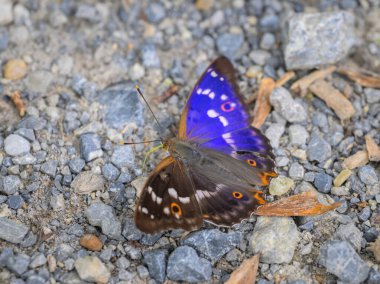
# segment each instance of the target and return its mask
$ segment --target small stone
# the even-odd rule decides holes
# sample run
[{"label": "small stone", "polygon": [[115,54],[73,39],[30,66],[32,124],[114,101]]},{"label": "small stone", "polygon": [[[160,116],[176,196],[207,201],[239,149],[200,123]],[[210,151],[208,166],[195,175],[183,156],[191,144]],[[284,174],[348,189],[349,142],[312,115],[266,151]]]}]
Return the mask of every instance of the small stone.
[{"label": "small stone", "polygon": [[1,52],[7,49],[9,42],[9,34],[7,30],[8,29],[1,28],[0,31],[0,52]]},{"label": "small stone", "polygon": [[17,134],[25,138],[31,142],[34,142],[35,140],[35,135],[33,129],[21,128],[20,128],[14,132],[16,133],[14,134]]},{"label": "small stone", "polygon": [[56,173],[57,165],[58,167],[58,162],[55,160],[48,160],[48,161],[42,164],[41,167],[41,172],[42,172],[52,177],[55,177]]},{"label": "small stone", "polygon": [[364,238],[365,238],[367,242],[374,242],[377,238],[379,236],[379,232],[376,228],[372,227],[368,229],[364,234]]},{"label": "small stone", "polygon": [[358,215],[359,220],[363,222],[367,221],[370,218],[371,214],[370,207],[366,206],[368,207],[363,208],[359,214]]},{"label": "small stone", "polygon": [[3,68],[3,77],[6,79],[15,81],[18,80],[22,78],[26,75],[27,71],[27,66],[25,62],[23,60],[19,59],[12,59],[8,61],[7,62]]},{"label": "small stone", "polygon": [[0,8],[1,6],[0,13],[0,26],[4,26],[11,23],[13,20],[13,10],[12,12],[13,5],[13,1],[11,0],[0,0]]},{"label": "small stone", "polygon": [[106,163],[102,168],[102,172],[107,181],[115,181],[118,177],[120,175],[120,171],[114,165],[110,163]]},{"label": "small stone", "polygon": [[168,262],[167,271],[167,275],[169,279],[175,281],[196,282],[207,281],[211,280],[212,268],[211,263],[204,259],[199,257],[194,249],[190,247],[186,246],[182,246],[176,248],[169,257]]},{"label": "small stone", "polygon": [[119,168],[126,167],[130,167],[134,165],[135,160],[135,156],[132,148],[128,145],[121,145],[116,147],[111,157],[111,162]]},{"label": "small stone", "polygon": [[273,90],[270,96],[270,102],[276,111],[289,122],[294,123],[300,122],[304,122],[307,118],[307,114],[305,109],[300,103],[293,99],[291,95],[288,90],[282,87],[278,87]]},{"label": "small stone", "polygon": [[108,283],[108,281],[111,275],[107,267],[95,256],[85,256],[80,258],[75,261],[75,268],[80,278],[85,281],[100,283]]},{"label": "small stone", "polygon": [[64,197],[63,194],[60,194],[52,196],[50,200],[50,204],[53,209],[53,211],[58,212],[58,211],[62,211],[65,207]]},{"label": "small stone", "polygon": [[331,189],[332,185],[332,177],[324,173],[317,173],[315,176],[314,182],[314,186],[316,187],[319,192],[324,193],[329,193]]},{"label": "small stone", "polygon": [[252,236],[250,238],[250,243],[255,254],[261,253],[260,262],[272,264],[273,263],[290,263],[293,257],[299,238],[299,233],[293,219],[285,217],[263,217],[259,216],[257,220]]},{"label": "small stone", "polygon": [[126,218],[124,221],[124,224],[122,234],[127,240],[132,241],[137,241],[141,239],[143,234],[140,230],[137,229],[134,219],[127,217]]},{"label": "small stone", "polygon": [[146,251],[143,255],[144,259],[144,263],[148,266],[149,273],[151,277],[157,281],[157,282],[162,283],[164,282],[166,275],[166,262],[165,251],[163,250],[149,250],[151,251]]},{"label": "small stone", "polygon": [[10,195],[14,194],[18,191],[21,184],[21,181],[19,177],[15,175],[9,175],[2,178],[0,176],[0,192]]},{"label": "small stone", "polygon": [[99,251],[102,249],[103,245],[102,241],[95,235],[91,234],[86,234],[82,236],[80,240],[80,245],[83,247],[92,251]]},{"label": "small stone", "polygon": [[20,209],[23,205],[25,203],[23,197],[19,195],[13,195],[8,197],[7,203],[8,207],[15,210]]},{"label": "small stone", "polygon": [[30,149],[30,143],[24,138],[16,134],[12,134],[8,136],[7,136],[4,141],[4,149],[7,154],[13,156],[18,156],[23,155],[29,153]]},{"label": "small stone", "polygon": [[102,156],[103,152],[101,148],[101,141],[100,137],[96,134],[94,133],[85,133],[80,136],[80,147],[81,155],[85,160],[87,162],[91,161]]},{"label": "small stone", "polygon": [[356,251],[360,251],[363,234],[355,225],[354,223],[349,223],[347,224],[343,224],[339,226],[334,235],[334,239],[336,239],[349,242],[355,249]]},{"label": "small stone", "polygon": [[283,124],[277,123],[272,123],[265,132],[266,137],[268,137],[270,141],[271,146],[276,149],[277,148],[279,147],[280,143],[280,139],[285,130],[285,126]]},{"label": "small stone", "polygon": [[141,64],[137,63],[131,67],[131,68],[129,72],[129,76],[131,77],[131,80],[136,81],[144,77],[145,75],[145,70],[143,66]]},{"label": "small stone", "polygon": [[249,53],[249,55],[250,59],[256,64],[260,66],[264,66],[271,57],[272,56],[268,51],[260,50],[254,50]]},{"label": "small stone", "polygon": [[38,93],[46,93],[50,85],[54,78],[54,75],[50,72],[43,70],[39,71],[31,72],[28,76],[26,82],[27,87],[30,91]]},{"label": "small stone", "polygon": [[373,104],[379,102],[380,102],[380,90],[377,89],[367,88],[363,90],[366,97],[368,104]]},{"label": "small stone", "polygon": [[319,262],[322,265],[331,273],[338,277],[340,281],[352,283],[360,283],[367,279],[369,272],[370,268],[368,266],[360,257],[350,245],[347,241],[331,241],[322,247],[320,251]]},{"label": "small stone", "polygon": [[211,9],[214,4],[214,0],[196,0],[195,5],[195,7],[199,10],[203,11],[207,11]]},{"label": "small stone", "polygon": [[293,163],[290,168],[289,171],[289,175],[292,179],[297,180],[302,180],[304,176],[305,171],[303,166],[298,163]]},{"label": "small stone", "polygon": [[369,276],[366,283],[369,284],[376,284],[380,283],[380,272],[379,272],[373,268],[370,271]]},{"label": "small stone", "polygon": [[350,194],[350,192],[349,188],[348,188],[344,186],[337,187],[333,186],[335,187],[332,187],[331,192],[333,195],[342,196],[346,196]]},{"label": "small stone", "polygon": [[146,67],[159,68],[160,66],[160,61],[155,45],[151,44],[145,44],[142,48],[141,50],[142,58],[143,65]]},{"label": "small stone", "polygon": [[90,193],[94,191],[103,191],[104,189],[104,180],[102,176],[100,175],[95,174],[89,171],[85,171],[76,176],[71,185],[75,192],[79,194],[86,194]]},{"label": "small stone", "polygon": [[289,128],[288,132],[289,130],[290,143],[293,145],[299,146],[301,145],[305,145],[307,141],[309,138],[309,134],[305,128],[305,127],[302,126],[297,124],[292,124]]},{"label": "small stone", "polygon": [[19,276],[26,272],[30,262],[30,257],[27,255],[21,254],[17,254],[19,255],[11,257],[7,260],[6,265],[6,267],[11,271],[15,273],[15,274]]},{"label": "small stone", "polygon": [[240,235],[237,233],[223,233],[216,229],[209,230],[202,230],[191,233],[181,242],[181,245],[185,245],[190,246],[197,250],[197,252],[208,259],[213,263],[217,262],[222,256],[240,244]]},{"label": "small stone", "polygon": [[0,218],[0,239],[16,244],[20,243],[23,239],[29,230],[29,228],[28,227],[24,225],[8,219],[1,217]]},{"label": "small stone", "polygon": [[21,120],[17,126],[18,129],[23,128],[36,130],[40,130],[44,128],[45,127],[45,123],[39,118],[32,116],[28,116]]},{"label": "small stone", "polygon": [[29,266],[30,268],[34,269],[41,266],[46,264],[47,262],[47,260],[44,254],[40,253],[37,254],[37,255],[33,257],[31,262]]},{"label": "small stone", "polygon": [[145,13],[147,17],[148,21],[152,22],[150,23],[158,24],[166,16],[166,12],[164,6],[158,3],[150,3],[146,9],[145,8]]},{"label": "small stone", "polygon": [[69,167],[72,172],[76,174],[80,173],[85,165],[85,161],[84,160],[79,158],[76,158],[69,161]]},{"label": "small stone", "polygon": [[75,15],[76,18],[88,21],[91,23],[97,23],[101,21],[101,15],[96,6],[95,5],[83,4],[79,4],[76,10]]},{"label": "small stone", "polygon": [[29,231],[26,236],[20,244],[21,244],[21,247],[26,248],[27,248],[31,247],[37,243],[37,238],[38,238],[36,234],[35,234],[31,231]]},{"label": "small stone", "polygon": [[318,135],[312,135],[312,137],[307,147],[307,153],[309,161],[316,161],[320,163],[322,163],[326,161],[330,156],[331,158],[331,153],[332,153],[330,144],[328,144],[328,142]]},{"label": "small stone", "polygon": [[141,259],[142,255],[141,253],[141,249],[139,249],[135,247],[128,245],[124,247],[126,254],[129,258],[133,260],[137,260]]},{"label": "small stone", "polygon": [[367,185],[372,185],[378,182],[379,180],[376,172],[374,168],[370,165],[366,165],[359,168],[358,174],[361,181]]},{"label": "small stone", "polygon": [[345,181],[349,178],[352,173],[352,171],[348,169],[343,169],[336,177],[334,180],[334,186],[339,187],[344,184]]},{"label": "small stone", "polygon": [[336,11],[338,12],[315,13],[296,13],[289,21],[287,44],[285,47],[285,61],[288,70],[297,69],[311,69],[321,65],[333,64],[346,57],[357,42],[355,31],[355,18],[352,13],[345,11]]},{"label": "small stone", "polygon": [[275,195],[280,196],[285,194],[295,187],[293,186],[295,185],[293,180],[287,177],[283,176],[279,176],[273,179],[272,178],[269,188],[269,193],[272,195],[277,196]]},{"label": "small stone", "polygon": [[274,34],[270,33],[264,33],[261,39],[260,44],[260,48],[265,50],[269,50],[269,49],[273,48],[276,42],[276,38]]},{"label": "small stone", "polygon": [[280,26],[280,22],[279,17],[275,14],[267,14],[263,16],[262,16],[259,22],[260,27],[268,31],[273,31],[277,30]]},{"label": "small stone", "polygon": [[90,205],[87,209],[85,214],[90,224],[94,226],[98,226],[102,228],[102,233],[113,239],[117,240],[121,238],[121,223],[116,216],[112,207],[108,205],[98,202]]},{"label": "small stone", "polygon": [[145,279],[148,278],[149,274],[149,273],[148,269],[144,266],[143,265],[139,265],[137,268],[137,272],[139,276],[141,279]]},{"label": "small stone", "polygon": [[226,56],[231,59],[234,59],[237,55],[244,42],[244,38],[242,34],[225,33],[218,36],[216,43],[219,53]]}]

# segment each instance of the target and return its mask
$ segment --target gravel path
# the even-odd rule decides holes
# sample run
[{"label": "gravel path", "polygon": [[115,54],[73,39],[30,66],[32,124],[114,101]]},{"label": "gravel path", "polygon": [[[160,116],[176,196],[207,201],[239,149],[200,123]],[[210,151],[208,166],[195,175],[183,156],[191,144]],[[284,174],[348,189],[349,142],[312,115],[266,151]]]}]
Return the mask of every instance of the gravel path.
[{"label": "gravel path", "polygon": [[[375,144],[380,145],[380,90],[361,86],[334,72],[324,79],[328,86],[340,92],[351,109],[347,112],[326,104],[318,91],[307,91],[303,97],[290,89],[291,82],[274,90],[270,97],[272,111],[261,128],[273,145],[279,177],[271,182],[269,199],[307,191],[318,191],[343,204],[335,211],[319,216],[296,218],[253,217],[231,228],[219,228],[206,224],[201,230],[189,233],[177,229],[149,236],[136,229],[133,218],[136,199],[147,174],[166,153],[156,152],[148,158],[147,171],[143,170],[142,162],[145,154],[153,145],[120,145],[121,141],[138,141],[157,139],[157,127],[134,89],[136,82],[140,86],[166,131],[161,136],[170,135],[169,127],[177,125],[184,102],[196,81],[210,62],[222,53],[230,58],[235,66],[242,94],[248,99],[257,91],[262,78],[269,77],[277,80],[290,70],[295,70],[294,81],[308,74],[316,68],[339,64],[359,66],[365,70],[380,73],[380,3],[376,0],[297,1],[255,0],[218,1],[214,0],[180,1],[94,1],[0,0],[0,60],[2,68],[0,88],[0,283],[163,283],[190,282],[223,283],[245,259],[261,252],[257,283],[380,283],[380,241],[376,242],[380,228],[380,169],[378,161],[368,161],[365,136],[372,137]],[[345,159],[355,154],[363,158],[357,166],[348,169]],[[166,99],[162,97],[169,89],[177,91]],[[14,107],[18,96],[25,105]]]}]

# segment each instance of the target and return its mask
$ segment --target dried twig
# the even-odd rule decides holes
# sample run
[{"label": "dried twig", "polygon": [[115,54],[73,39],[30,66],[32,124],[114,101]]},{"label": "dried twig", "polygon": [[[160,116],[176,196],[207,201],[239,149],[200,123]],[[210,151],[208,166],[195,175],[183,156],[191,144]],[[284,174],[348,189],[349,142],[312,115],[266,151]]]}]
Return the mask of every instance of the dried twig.
[{"label": "dried twig", "polygon": [[331,67],[313,72],[306,76],[298,80],[291,85],[290,89],[295,92],[300,94],[303,98],[307,93],[308,88],[311,84],[317,80],[323,79],[336,70],[336,66],[331,66]]},{"label": "dried twig", "polygon": [[260,128],[263,123],[264,123],[266,118],[270,111],[271,106],[269,102],[269,97],[273,90],[275,86],[275,81],[271,78],[264,78],[261,82],[261,84],[259,88],[256,103],[253,114],[254,118],[252,125],[253,126],[257,128]]},{"label": "dried twig", "polygon": [[303,192],[303,193],[280,199],[276,201],[268,203],[259,207],[253,214],[263,216],[302,216],[319,215],[337,208],[342,204],[338,202],[329,205],[325,205],[320,202],[318,198],[318,193],[311,191],[308,192]]},{"label": "dried twig", "polygon": [[342,166],[344,168],[350,169],[351,170],[358,167],[366,165],[369,161],[368,156],[368,154],[366,150],[356,152],[354,155],[348,157],[343,161]]},{"label": "dried twig", "polygon": [[366,144],[366,148],[368,152],[368,157],[370,161],[374,161],[376,162],[380,161],[380,148],[376,143],[372,137],[368,135],[366,135],[365,138]]},{"label": "dried twig", "polygon": [[230,284],[251,283],[255,283],[258,268],[259,262],[259,254],[257,254],[250,258],[243,261],[243,263],[234,271],[232,273],[228,281],[225,282],[225,284]]},{"label": "dried twig", "polygon": [[317,80],[309,86],[310,91],[312,92],[324,101],[325,101],[328,106],[332,108],[340,119],[344,120],[348,119],[355,114],[355,110],[353,106],[349,100],[340,92],[336,89],[330,84],[324,80]]},{"label": "dried twig", "polygon": [[157,97],[152,100],[153,103],[160,103],[164,102],[170,98],[172,96],[177,93],[178,89],[179,89],[177,85],[171,85],[161,96]]},{"label": "dried twig", "polygon": [[285,73],[280,79],[275,82],[275,86],[276,88],[279,87],[283,86],[285,84],[295,76],[295,72],[293,71],[289,71]]},{"label": "dried twig", "polygon": [[376,88],[380,88],[380,75],[371,73],[364,71],[354,70],[347,67],[342,67],[335,71],[346,76],[353,81],[364,87]]},{"label": "dried twig", "polygon": [[21,97],[21,92],[19,91],[15,91],[10,97],[12,101],[16,107],[18,111],[20,116],[23,117],[25,114],[26,108],[24,102]]}]

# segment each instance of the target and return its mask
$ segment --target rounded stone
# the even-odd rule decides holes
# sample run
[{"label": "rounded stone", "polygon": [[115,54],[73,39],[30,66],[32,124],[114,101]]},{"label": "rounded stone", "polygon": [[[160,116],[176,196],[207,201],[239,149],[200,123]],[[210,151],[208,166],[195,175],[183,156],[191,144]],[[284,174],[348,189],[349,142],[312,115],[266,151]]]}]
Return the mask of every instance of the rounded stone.
[{"label": "rounded stone", "polygon": [[3,71],[3,75],[5,79],[12,80],[18,80],[22,78],[26,75],[27,71],[27,66],[25,62],[23,60],[19,59],[10,59],[4,66]]},{"label": "rounded stone", "polygon": [[294,181],[291,179],[284,176],[279,176],[279,177],[272,179],[271,183],[269,187],[269,191],[271,195],[278,195],[278,196],[282,195],[286,193],[292,188],[294,187]]},{"label": "rounded stone", "polygon": [[16,134],[10,134],[4,141],[4,147],[5,151],[8,155],[15,156],[23,155],[29,153],[30,149],[30,143],[24,138]]}]

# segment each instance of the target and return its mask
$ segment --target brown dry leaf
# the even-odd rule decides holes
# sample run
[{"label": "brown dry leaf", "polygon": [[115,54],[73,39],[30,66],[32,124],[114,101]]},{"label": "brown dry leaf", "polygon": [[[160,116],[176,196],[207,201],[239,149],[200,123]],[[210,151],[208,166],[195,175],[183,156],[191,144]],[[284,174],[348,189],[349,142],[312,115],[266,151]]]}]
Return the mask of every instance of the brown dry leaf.
[{"label": "brown dry leaf", "polygon": [[259,262],[259,254],[257,254],[250,258],[243,261],[243,263],[234,271],[232,273],[228,281],[225,282],[225,284],[232,284],[251,283],[255,283],[258,268]]},{"label": "brown dry leaf", "polygon": [[322,214],[337,208],[342,205],[339,201],[329,205],[325,205],[320,202],[318,198],[318,192],[310,191],[288,197],[282,198],[276,201],[268,203],[259,207],[254,213],[255,215],[266,216],[304,216],[317,215]]},{"label": "brown dry leaf", "polygon": [[319,97],[321,99],[326,102],[327,105],[332,108],[340,119],[343,120],[349,119],[351,117],[355,114],[355,109],[351,103],[341,92],[336,89],[329,83],[324,80],[317,80],[309,86],[309,90]]},{"label": "brown dry leaf", "polygon": [[275,82],[275,88],[283,86],[285,84],[295,76],[295,72],[293,71],[289,71],[285,73],[280,79]]},{"label": "brown dry leaf", "polygon": [[16,107],[18,111],[20,116],[23,117],[25,114],[26,108],[24,102],[21,97],[21,92],[19,91],[15,91],[10,97],[12,101]]},{"label": "brown dry leaf", "polygon": [[366,135],[365,138],[366,144],[366,148],[368,152],[368,157],[370,161],[374,161],[376,162],[380,161],[380,148],[376,143],[372,137],[368,135]]},{"label": "brown dry leaf", "polygon": [[364,87],[376,88],[380,88],[380,75],[371,73],[364,71],[354,70],[347,67],[342,67],[337,70],[337,72],[346,76],[353,81]]},{"label": "brown dry leaf", "polygon": [[178,89],[179,89],[177,85],[171,85],[161,96],[157,97],[151,101],[154,103],[161,103],[166,101],[167,100],[176,93],[177,93]]},{"label": "brown dry leaf", "polygon": [[348,157],[343,161],[342,166],[344,168],[352,170],[353,169],[362,166],[366,165],[369,161],[368,154],[366,150],[362,150],[355,153],[355,154]]},{"label": "brown dry leaf", "polygon": [[258,94],[253,114],[254,118],[252,125],[253,127],[260,128],[263,123],[264,123],[266,118],[270,111],[271,106],[269,102],[269,97],[273,90],[275,86],[275,81],[271,78],[264,78],[261,82],[258,92]]},{"label": "brown dry leaf", "polygon": [[295,92],[300,94],[303,98],[307,93],[307,91],[310,85],[315,81],[323,79],[336,70],[336,66],[331,66],[331,67],[313,72],[306,76],[298,80],[291,85],[290,89]]}]

